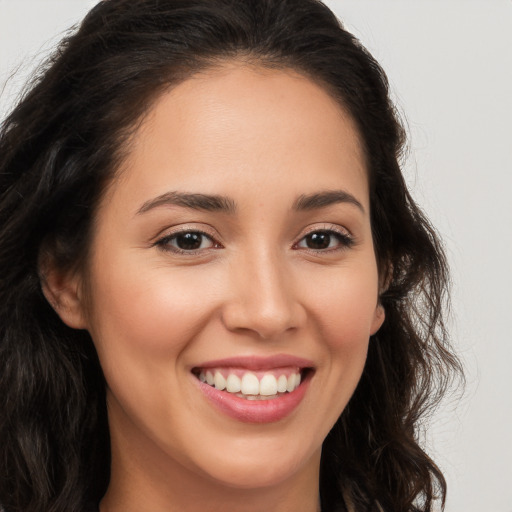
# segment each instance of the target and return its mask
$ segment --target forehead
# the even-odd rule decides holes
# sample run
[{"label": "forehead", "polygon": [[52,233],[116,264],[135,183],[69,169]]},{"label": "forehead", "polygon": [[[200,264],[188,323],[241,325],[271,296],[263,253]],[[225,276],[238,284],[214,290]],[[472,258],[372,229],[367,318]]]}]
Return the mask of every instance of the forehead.
[{"label": "forehead", "polygon": [[362,146],[354,122],[337,101],[322,87],[294,71],[286,69],[271,69],[238,62],[232,62],[197,74],[161,95],[155,102],[129,143],[128,155],[121,169],[122,182],[129,181],[137,195],[153,196],[163,192],[163,188],[179,189],[210,193],[226,193],[226,187],[240,192],[244,185],[258,187],[266,178],[282,176],[291,192],[296,187],[339,188],[340,179],[353,185],[362,196],[361,203],[367,203],[367,179]]}]

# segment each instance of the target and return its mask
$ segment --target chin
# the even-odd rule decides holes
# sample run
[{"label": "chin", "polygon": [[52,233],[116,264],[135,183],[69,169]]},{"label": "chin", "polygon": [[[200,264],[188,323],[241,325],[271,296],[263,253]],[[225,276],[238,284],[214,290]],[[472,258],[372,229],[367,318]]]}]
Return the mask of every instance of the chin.
[{"label": "chin", "polygon": [[211,461],[203,460],[203,464],[207,463],[208,467],[203,466],[202,470],[213,480],[222,484],[227,487],[239,489],[249,489],[268,488],[281,484],[287,480],[296,477],[298,473],[308,472],[313,468],[318,467],[321,451],[321,447],[311,454],[302,447],[291,447],[287,450],[283,450],[283,443],[268,443],[264,450],[261,446],[264,442],[263,438],[254,449],[248,450],[234,449],[230,452],[226,451],[224,457],[211,453]]}]

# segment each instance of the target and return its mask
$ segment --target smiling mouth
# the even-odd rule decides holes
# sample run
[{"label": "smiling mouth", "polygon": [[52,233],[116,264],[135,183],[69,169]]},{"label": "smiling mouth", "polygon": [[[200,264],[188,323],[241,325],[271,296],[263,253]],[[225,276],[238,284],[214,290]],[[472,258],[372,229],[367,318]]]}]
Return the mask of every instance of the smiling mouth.
[{"label": "smiling mouth", "polygon": [[194,368],[192,372],[196,378],[214,388],[243,399],[257,401],[272,400],[293,392],[298,388],[311,369],[294,367],[286,367],[263,371],[251,371],[240,368]]}]

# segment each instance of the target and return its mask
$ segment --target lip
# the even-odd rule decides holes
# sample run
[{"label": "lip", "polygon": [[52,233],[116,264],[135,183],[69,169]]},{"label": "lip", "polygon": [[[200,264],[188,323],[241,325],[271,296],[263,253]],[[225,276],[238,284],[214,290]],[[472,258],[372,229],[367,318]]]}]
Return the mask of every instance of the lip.
[{"label": "lip", "polygon": [[270,370],[283,367],[297,367],[301,369],[314,367],[313,361],[291,355],[281,354],[266,357],[258,356],[243,356],[212,360],[195,365],[195,368],[205,369],[219,367],[236,367],[243,368],[249,371],[259,371]]},{"label": "lip", "polygon": [[[201,381],[194,376],[194,380],[200,391],[207,400],[211,404],[220,412],[236,420],[247,423],[273,423],[281,420],[288,416],[299,406],[307,391],[313,372],[308,371],[298,387],[293,391],[268,400],[249,400],[239,397],[234,394],[219,390]],[[285,367],[297,367],[301,369],[312,369],[314,365],[311,361],[293,356],[281,354],[269,357],[248,356],[234,357],[208,361],[197,365],[195,368],[206,369],[220,367],[233,367],[242,368],[248,371],[262,371]]]}]

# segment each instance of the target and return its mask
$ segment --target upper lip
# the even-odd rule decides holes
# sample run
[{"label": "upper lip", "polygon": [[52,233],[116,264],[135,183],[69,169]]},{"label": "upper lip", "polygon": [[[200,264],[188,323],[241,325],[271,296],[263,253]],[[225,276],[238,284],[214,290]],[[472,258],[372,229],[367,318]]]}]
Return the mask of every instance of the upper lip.
[{"label": "upper lip", "polygon": [[271,370],[271,369],[287,367],[310,368],[314,366],[312,361],[296,356],[284,354],[269,356],[238,356],[214,360],[207,361],[197,365],[194,367],[203,369],[221,367],[232,367],[243,368],[254,371]]}]

